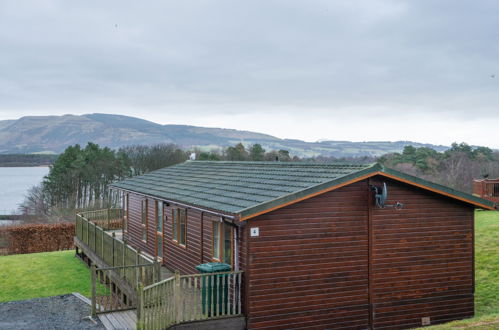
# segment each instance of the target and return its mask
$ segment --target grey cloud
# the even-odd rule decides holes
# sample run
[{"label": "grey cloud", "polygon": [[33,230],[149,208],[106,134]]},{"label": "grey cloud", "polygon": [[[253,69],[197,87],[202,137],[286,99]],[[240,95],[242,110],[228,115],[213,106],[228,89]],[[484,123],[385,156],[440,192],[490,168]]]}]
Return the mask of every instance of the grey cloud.
[{"label": "grey cloud", "polygon": [[[103,112],[107,106],[135,106],[154,111],[184,104],[198,104],[203,111],[224,112],[246,111],[242,104],[264,104],[268,107],[293,105],[292,109],[313,108],[333,109],[351,107],[359,114],[373,107],[384,107],[392,115],[415,108],[427,112],[450,111],[464,118],[472,108],[476,115],[494,115],[498,98],[499,77],[494,80],[489,75],[499,72],[497,33],[497,15],[499,4],[495,1],[458,1],[442,0],[404,1],[400,0],[324,1],[89,1],[71,2],[59,1],[1,2],[0,7],[0,111],[44,108],[65,109],[98,108]],[[235,104],[230,111],[222,104]]]}]

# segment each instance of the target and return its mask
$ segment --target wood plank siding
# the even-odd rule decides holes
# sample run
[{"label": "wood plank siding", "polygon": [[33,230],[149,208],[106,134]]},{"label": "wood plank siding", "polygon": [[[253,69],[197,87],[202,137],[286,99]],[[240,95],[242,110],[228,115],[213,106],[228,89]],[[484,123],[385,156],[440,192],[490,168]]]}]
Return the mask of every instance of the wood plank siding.
[{"label": "wood plank siding", "polygon": [[474,288],[473,232],[474,210],[471,206],[390,180],[379,178],[372,178],[370,183],[375,184],[388,183],[388,205],[400,202],[404,204],[404,209],[396,211],[390,208],[372,208],[372,282],[373,324],[375,329],[416,327],[422,325],[421,317],[429,317],[432,324],[473,316],[474,308],[473,300]]},{"label": "wood plank siding", "polygon": [[[429,317],[432,324],[473,316],[473,272],[473,207],[452,199],[382,177],[374,177],[257,217],[249,221],[248,227],[259,227],[260,236],[249,238],[249,261],[246,271],[249,292],[248,325],[250,329],[311,328],[398,329],[421,326],[423,317]],[[390,207],[379,209],[369,202],[370,184],[381,185],[385,181],[388,186],[388,206],[400,201],[405,207],[400,211]]]},{"label": "wood plank siding", "polygon": [[[174,242],[172,234],[172,210],[179,207],[171,203],[164,206],[164,225],[163,258],[162,263],[172,270],[178,270],[183,274],[194,274],[199,272],[194,267],[200,264],[213,261],[212,239],[213,227],[213,221],[220,221],[220,217],[212,214],[195,209],[187,208],[186,212],[187,216],[187,230],[186,245],[184,246]],[[155,199],[148,198],[148,225],[147,223],[148,233],[147,242],[142,241],[141,204],[145,197],[133,193],[129,193],[128,229],[124,237],[130,245],[137,247],[152,256],[156,256],[155,246],[156,242],[156,226]],[[238,245],[238,255],[241,259],[243,264],[245,259],[245,250],[243,244],[243,228],[239,228],[239,235],[241,239]]]},{"label": "wood plank siding", "polygon": [[248,223],[248,227],[259,227],[259,237],[251,237],[249,244],[249,259],[247,275],[249,286],[248,326],[253,329],[262,328],[356,328],[360,329],[369,327],[368,298],[368,238],[367,181],[363,181],[312,198],[254,218]]}]

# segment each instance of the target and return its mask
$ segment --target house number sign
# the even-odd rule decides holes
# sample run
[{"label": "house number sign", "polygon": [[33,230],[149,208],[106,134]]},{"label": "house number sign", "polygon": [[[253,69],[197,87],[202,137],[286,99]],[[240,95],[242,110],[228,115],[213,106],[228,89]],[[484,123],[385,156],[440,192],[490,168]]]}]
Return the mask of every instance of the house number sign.
[{"label": "house number sign", "polygon": [[259,235],[259,227],[253,227],[250,229],[250,233],[251,237],[258,237]]}]

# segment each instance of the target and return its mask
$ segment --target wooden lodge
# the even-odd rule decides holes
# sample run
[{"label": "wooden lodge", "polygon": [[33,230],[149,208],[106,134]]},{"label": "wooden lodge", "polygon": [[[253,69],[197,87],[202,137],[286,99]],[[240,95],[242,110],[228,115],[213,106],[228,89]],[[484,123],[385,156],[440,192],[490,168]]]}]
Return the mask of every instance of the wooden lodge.
[{"label": "wooden lodge", "polygon": [[[360,165],[269,162],[217,162],[189,161],[113,184],[111,189],[120,191],[123,197],[123,242],[158,261],[166,269],[177,272],[177,279],[199,273],[195,266],[210,262],[226,263],[239,278],[228,284],[228,309],[235,308],[235,313],[226,313],[223,319],[228,320],[236,316],[245,320],[238,328],[259,329],[401,329],[441,323],[474,316],[474,208],[495,209],[492,202],[386,168],[378,164]],[[153,318],[164,309],[181,308],[182,300],[169,297],[161,303],[141,303],[139,319],[154,305],[157,312],[151,314],[155,325],[147,328],[166,328],[173,323],[181,323],[178,319],[169,323]],[[189,284],[191,295],[199,289],[202,281]],[[183,305],[198,306],[191,300],[183,300]],[[237,328],[234,324],[225,326],[221,323],[218,328]],[[154,299],[161,299],[163,293],[157,293]],[[79,239],[82,249],[88,245]]]},{"label": "wooden lodge", "polygon": [[473,182],[473,194],[484,199],[486,199],[499,204],[499,178],[497,179],[475,179]]}]

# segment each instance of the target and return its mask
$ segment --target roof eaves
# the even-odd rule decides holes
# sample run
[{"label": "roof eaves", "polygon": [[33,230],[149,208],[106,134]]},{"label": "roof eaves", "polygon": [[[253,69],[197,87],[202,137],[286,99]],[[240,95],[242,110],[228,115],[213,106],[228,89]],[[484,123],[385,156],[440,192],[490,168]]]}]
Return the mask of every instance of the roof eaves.
[{"label": "roof eaves", "polygon": [[205,211],[222,216],[225,216],[233,218],[237,218],[237,213],[229,211],[197,204],[195,203],[188,202],[184,200],[175,199],[171,198],[166,198],[163,196],[154,193],[141,191],[127,187],[122,187],[118,185],[113,185],[116,189],[132,193],[143,196],[145,196],[179,205],[185,207],[189,207],[197,209],[201,211]]},{"label": "roof eaves", "polygon": [[381,170],[382,170],[382,166],[377,163],[373,163],[368,165],[366,168],[320,184],[274,199],[242,210],[238,214],[240,220],[246,220],[254,217],[283,207],[315,196],[338,188],[364,179]]},{"label": "roof eaves", "polygon": [[453,189],[452,188],[435,183],[392,169],[383,167],[381,171],[380,170],[380,175],[393,178],[393,179],[411,184],[452,198],[460,200],[479,207],[491,210],[495,210],[497,205],[493,202],[467,193]]}]

